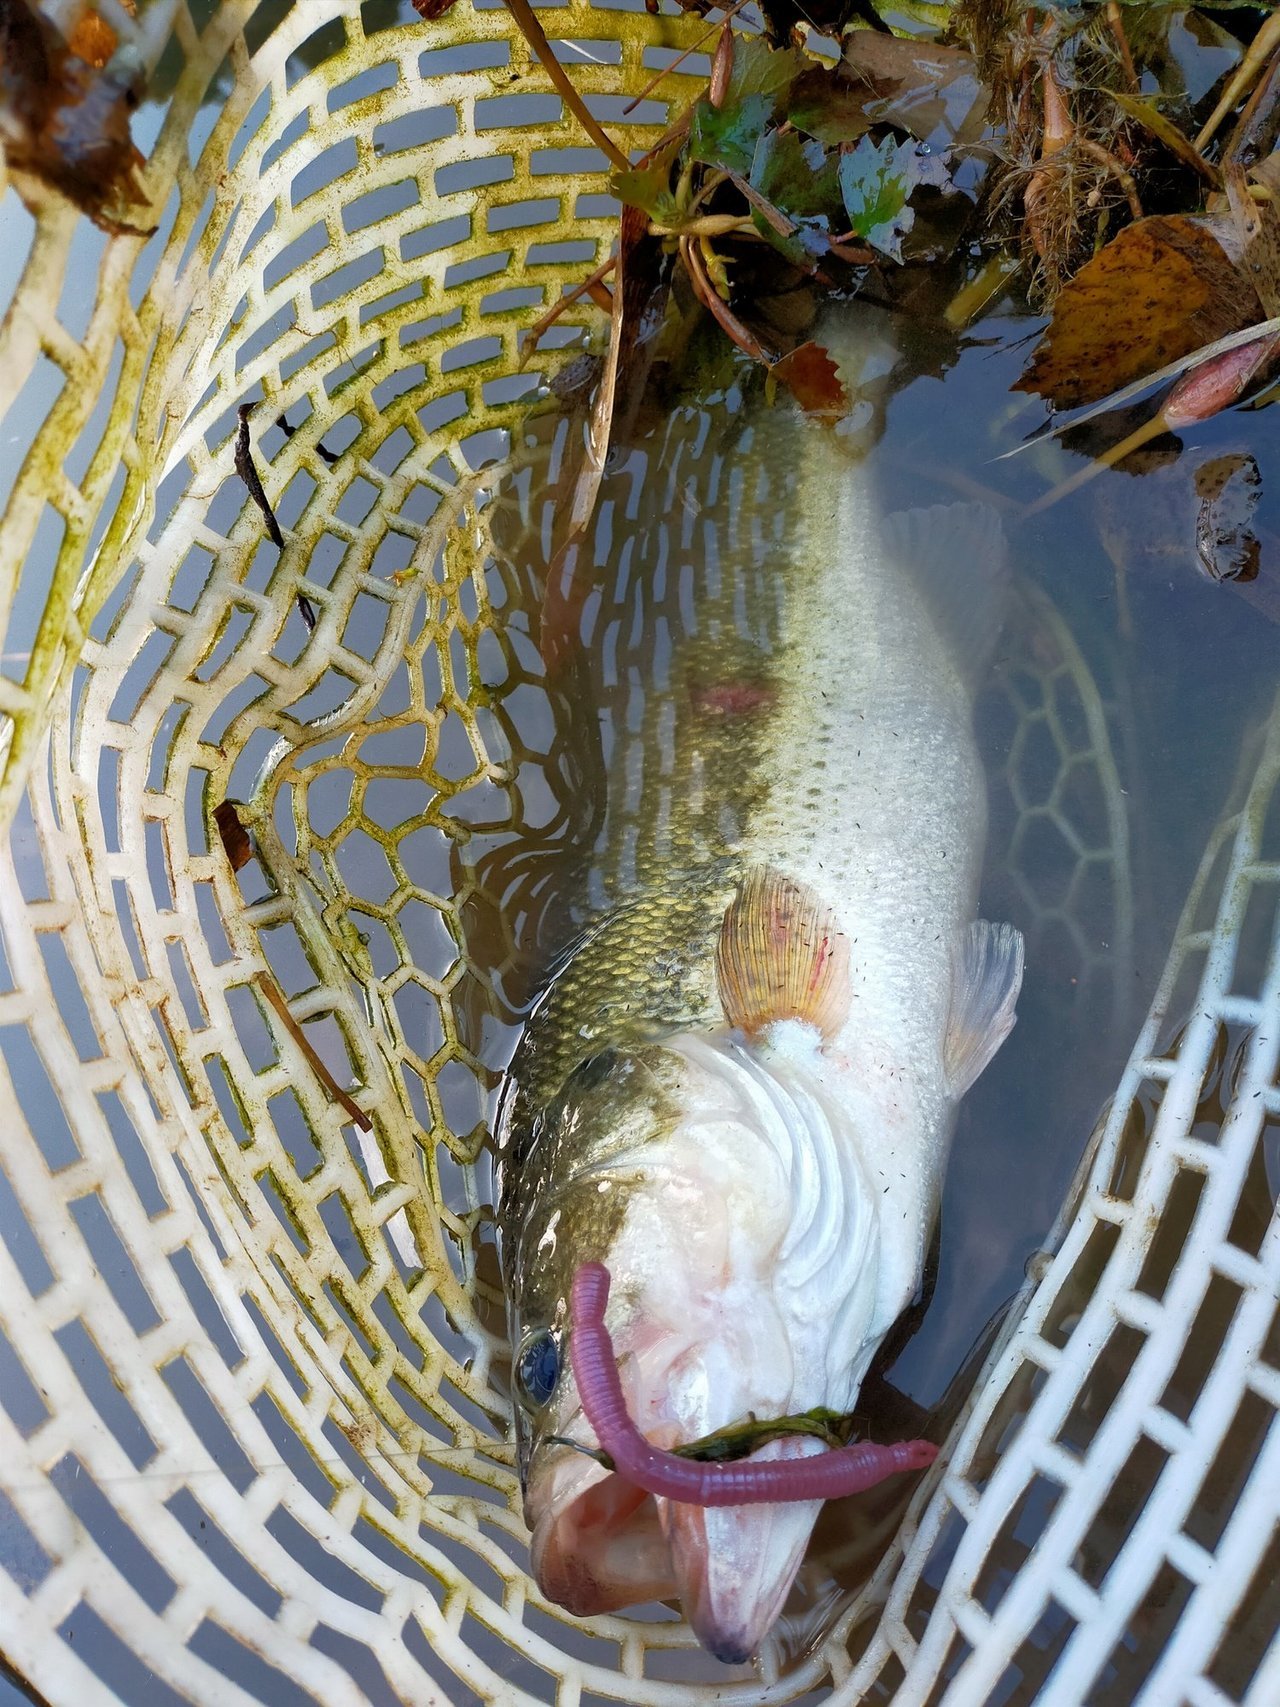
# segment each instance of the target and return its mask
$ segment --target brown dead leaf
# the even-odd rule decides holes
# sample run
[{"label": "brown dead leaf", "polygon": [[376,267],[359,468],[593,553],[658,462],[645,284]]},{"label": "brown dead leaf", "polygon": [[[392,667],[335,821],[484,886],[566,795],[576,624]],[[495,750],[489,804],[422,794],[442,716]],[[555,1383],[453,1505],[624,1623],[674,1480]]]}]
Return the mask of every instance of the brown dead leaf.
[{"label": "brown dead leaf", "polygon": [[414,9],[424,20],[429,22],[436,21],[445,15],[454,4],[456,0],[411,0]]},{"label": "brown dead leaf", "polygon": [[71,53],[93,68],[101,69],[108,63],[117,46],[116,31],[97,12],[90,10],[83,14],[69,39],[68,45]]},{"label": "brown dead leaf", "polygon": [[1013,388],[1039,393],[1061,410],[1095,402],[1135,380],[1261,318],[1258,296],[1205,224],[1191,217],[1156,215],[1128,225],[1065,286],[1056,300],[1052,322],[1029,367]]},{"label": "brown dead leaf", "polygon": [[233,872],[239,871],[253,858],[253,851],[250,838],[239,816],[236,804],[229,800],[223,800],[214,810],[214,821],[226,855]]},{"label": "brown dead leaf", "polygon": [[[10,165],[56,188],[105,230],[113,234],[148,235],[155,226],[139,227],[122,217],[123,212],[149,201],[139,175],[145,162],[131,140],[130,119],[140,99],[144,78],[141,62],[133,48],[119,48],[99,71],[74,51],[52,23],[24,0],[0,0],[0,130]],[[97,47],[87,44],[84,52],[93,56],[103,45],[100,37]]]},{"label": "brown dead leaf", "polygon": [[971,145],[982,132],[989,96],[978,76],[975,58],[958,48],[866,30],[857,30],[845,37],[840,73],[856,85],[863,85],[872,99],[866,108],[873,122],[892,124],[936,148]]},{"label": "brown dead leaf", "polygon": [[1258,203],[1250,195],[1244,166],[1238,161],[1227,161],[1224,170],[1227,193],[1231,214],[1241,246],[1239,265],[1255,290],[1268,319],[1280,313],[1280,214],[1274,202]]},{"label": "brown dead leaf", "polygon": [[770,367],[770,377],[786,385],[806,413],[829,424],[833,424],[848,413],[850,405],[849,397],[836,365],[827,350],[816,342],[810,341],[793,350]]}]

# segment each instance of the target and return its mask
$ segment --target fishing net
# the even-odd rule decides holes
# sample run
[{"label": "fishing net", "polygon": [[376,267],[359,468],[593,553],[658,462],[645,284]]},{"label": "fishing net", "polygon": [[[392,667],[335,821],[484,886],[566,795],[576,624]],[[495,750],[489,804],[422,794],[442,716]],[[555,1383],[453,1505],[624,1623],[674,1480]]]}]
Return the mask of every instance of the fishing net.
[{"label": "fishing net", "polygon": [[[572,308],[522,371],[520,335],[608,252],[617,222],[603,167],[500,5],[460,6],[428,31],[408,6],[156,1],[136,21],[107,8],[154,73],[147,174],[156,234],[108,238],[35,179],[10,166],[0,380],[5,409],[2,926],[0,1203],[0,1657],[49,1702],[752,1702],[797,1700],[1262,1702],[1276,1697],[1277,1248],[1270,1224],[1276,1162],[1280,721],[1246,752],[1239,810],[1214,836],[1157,1000],[1081,1178],[941,1456],[861,1596],[801,1655],[770,1647],[758,1675],[715,1667],[673,1613],[570,1620],[531,1585],[512,1454],[486,1134],[540,892],[511,865],[513,905],[493,908],[489,867],[561,832],[577,798],[555,696],[519,611],[557,453],[556,437],[507,468],[531,395],[564,377],[591,307]],[[1119,973],[1131,939],[1123,810],[1099,692],[1063,624],[1035,608],[1043,667],[998,686],[1022,731],[997,789],[1012,841],[1045,818],[1075,826],[1081,776],[1096,793],[1092,836],[1073,827],[1064,885],[1023,897],[1047,930],[1077,919],[1073,895],[1101,872],[1118,959],[1076,940],[1082,982]],[[706,59],[690,58],[633,110],[628,103],[694,36],[692,21],[585,3],[538,14],[597,116],[643,147],[706,78]],[[245,482],[240,407],[252,403],[250,454],[284,533],[277,548]],[[714,504],[669,509],[686,545]]]}]

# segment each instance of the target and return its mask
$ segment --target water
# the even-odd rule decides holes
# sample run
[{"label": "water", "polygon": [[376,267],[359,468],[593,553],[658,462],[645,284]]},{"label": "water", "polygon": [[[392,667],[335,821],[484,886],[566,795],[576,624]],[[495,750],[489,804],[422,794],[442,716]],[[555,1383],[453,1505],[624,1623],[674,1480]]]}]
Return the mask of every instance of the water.
[{"label": "water", "polygon": [[[962,1105],[945,1189],[929,1305],[889,1349],[864,1391],[860,1410],[880,1437],[943,1426],[963,1399],[980,1350],[1047,1236],[1163,967],[1174,920],[1206,838],[1226,805],[1243,732],[1264,713],[1277,686],[1274,515],[1277,466],[1266,413],[1233,412],[1202,427],[1182,449],[1164,440],[1142,472],[1110,472],[1034,517],[1023,511],[1078,467],[1079,457],[1053,442],[999,461],[1044,419],[1041,404],[1012,391],[1039,323],[1007,304],[957,338],[925,319],[871,314],[864,333],[897,347],[900,359],[863,430],[866,476],[880,484],[888,510],[982,496],[1002,513],[1020,588],[977,719],[992,788],[992,824],[981,912],[1017,923],[1028,939],[1027,974],[1015,1034]],[[518,1019],[577,930],[636,896],[652,873],[652,823],[669,817],[682,766],[671,748],[686,637],[721,623],[777,635],[771,554],[788,527],[788,485],[743,447],[743,396],[754,376],[721,356],[693,393],[654,395],[631,442],[614,450],[596,511],[592,561],[565,605],[547,612],[547,480],[562,473],[554,418],[530,434],[535,475],[500,496],[489,582],[519,583],[533,608],[511,619],[523,632],[554,624],[557,661],[543,683],[557,764],[520,772],[522,792],[544,797],[539,829],[509,832],[491,824],[476,874],[513,909],[502,937],[524,947],[500,980],[507,1020]],[[904,1499],[892,1492],[829,1508],[789,1609],[783,1643],[793,1655],[810,1647],[890,1538]],[[1205,461],[1250,449],[1262,472],[1260,577],[1250,585],[1214,584],[1197,564],[1195,472]],[[482,929],[469,942],[480,963],[494,952]],[[1056,734],[1040,709],[1049,682]]]}]

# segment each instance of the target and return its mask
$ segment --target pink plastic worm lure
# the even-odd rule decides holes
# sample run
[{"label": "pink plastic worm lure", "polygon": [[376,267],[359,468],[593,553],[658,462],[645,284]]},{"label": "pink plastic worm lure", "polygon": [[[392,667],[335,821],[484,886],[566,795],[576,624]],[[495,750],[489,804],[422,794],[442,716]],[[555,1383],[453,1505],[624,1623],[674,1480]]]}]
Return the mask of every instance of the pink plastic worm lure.
[{"label": "pink plastic worm lure", "polygon": [[611,1283],[607,1268],[598,1263],[585,1263],[576,1270],[572,1286],[572,1364],[584,1413],[620,1476],[646,1492],[682,1503],[703,1507],[822,1500],[865,1491],[893,1474],[928,1467],[938,1452],[934,1444],[918,1439],[886,1446],[863,1442],[802,1459],[785,1461],[710,1463],[680,1457],[649,1444],[628,1414],[616,1365],[611,1337],[603,1322]]}]

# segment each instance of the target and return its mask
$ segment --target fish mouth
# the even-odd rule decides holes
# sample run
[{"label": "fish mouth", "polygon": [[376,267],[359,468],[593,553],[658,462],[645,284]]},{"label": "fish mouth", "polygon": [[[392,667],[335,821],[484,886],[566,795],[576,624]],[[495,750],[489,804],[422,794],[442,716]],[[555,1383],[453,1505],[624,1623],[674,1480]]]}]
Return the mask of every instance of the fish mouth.
[{"label": "fish mouth", "polygon": [[[705,1649],[724,1664],[742,1664],[757,1653],[787,1601],[823,1501],[708,1508],[659,1500],[659,1520],[667,1541],[683,1612]],[[814,1439],[792,1438],[773,1442],[753,1454],[753,1462],[802,1458],[826,1449]]]},{"label": "fish mouth", "polygon": [[[580,1454],[567,1453],[530,1483],[533,1572],[545,1597],[579,1617],[615,1611],[647,1601],[677,1599],[704,1648],[722,1663],[739,1666],[755,1656],[781,1611],[801,1563],[822,1502],[705,1508],[655,1498]],[[793,1459],[824,1450],[820,1442],[808,1438],[773,1441],[754,1455],[760,1459]]]},{"label": "fish mouth", "polygon": [[600,1465],[575,1455],[530,1483],[528,1502],[532,1530],[531,1561],[540,1590],[549,1600],[580,1617],[619,1610],[644,1601],[672,1598],[677,1592],[670,1551],[653,1497]]}]

